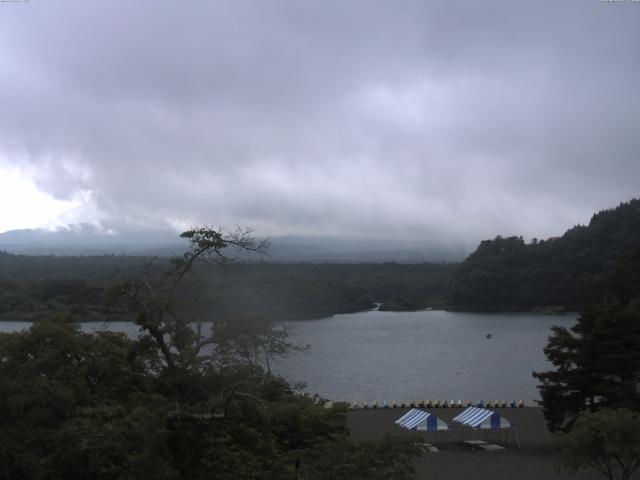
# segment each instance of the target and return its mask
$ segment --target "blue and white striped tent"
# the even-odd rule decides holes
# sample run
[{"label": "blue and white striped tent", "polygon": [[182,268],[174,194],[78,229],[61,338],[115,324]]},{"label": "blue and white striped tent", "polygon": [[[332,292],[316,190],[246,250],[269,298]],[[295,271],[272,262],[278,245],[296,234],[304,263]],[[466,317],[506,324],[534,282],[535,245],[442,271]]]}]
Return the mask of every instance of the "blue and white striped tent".
[{"label": "blue and white striped tent", "polygon": [[411,409],[410,411],[394,422],[405,429],[413,430],[435,432],[449,429],[446,423],[431,413],[417,409]]},{"label": "blue and white striped tent", "polygon": [[492,430],[508,428],[512,428],[512,424],[496,412],[482,408],[476,407],[469,407],[452,420],[454,421],[475,429]]}]

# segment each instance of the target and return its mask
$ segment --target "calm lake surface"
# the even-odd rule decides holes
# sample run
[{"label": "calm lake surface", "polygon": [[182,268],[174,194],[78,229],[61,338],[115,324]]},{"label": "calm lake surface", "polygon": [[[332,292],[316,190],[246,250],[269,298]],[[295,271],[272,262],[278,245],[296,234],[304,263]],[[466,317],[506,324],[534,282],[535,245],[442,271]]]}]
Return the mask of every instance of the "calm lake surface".
[{"label": "calm lake surface", "polygon": [[[434,399],[445,400],[516,400],[523,399],[529,403],[539,397],[531,372],[549,369],[543,353],[552,325],[572,326],[577,315],[549,316],[526,313],[468,313],[437,311],[397,312],[369,311],[352,314],[342,314],[314,321],[288,322],[293,330],[293,340],[301,344],[311,344],[308,352],[295,354],[278,362],[273,369],[292,381],[305,381],[309,393],[336,400],[380,401]],[[139,329],[129,322],[113,322],[107,327],[136,337]],[[0,331],[13,331],[29,328],[26,322],[0,322]],[[106,328],[104,323],[86,323],[81,326],[87,332]],[[492,339],[485,338],[490,332]]]},{"label": "calm lake surface", "polygon": [[[337,400],[401,400],[424,399],[471,400],[522,399],[528,402],[539,397],[531,372],[550,368],[543,353],[552,325],[573,326],[577,315],[549,316],[526,313],[488,314],[437,311],[399,312],[370,311],[353,314],[341,315],[310,322],[296,322],[294,331],[298,342],[311,344],[309,353],[296,355],[279,363],[277,370],[292,380],[306,380],[309,392]],[[485,338],[490,332],[492,339]]]}]

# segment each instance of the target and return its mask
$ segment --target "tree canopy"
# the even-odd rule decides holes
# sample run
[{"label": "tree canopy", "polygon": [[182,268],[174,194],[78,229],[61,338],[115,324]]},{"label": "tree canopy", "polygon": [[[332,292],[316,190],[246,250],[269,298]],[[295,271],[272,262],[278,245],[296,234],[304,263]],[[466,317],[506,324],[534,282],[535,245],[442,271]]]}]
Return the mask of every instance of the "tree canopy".
[{"label": "tree canopy", "polygon": [[554,327],[544,352],[555,369],[545,372],[538,372],[533,375],[541,381],[539,388],[546,419],[551,430],[569,430],[580,412],[584,410],[594,411],[604,407],[640,409],[640,273],[640,249],[620,259],[611,277],[609,294],[605,301],[584,311],[572,328]]},{"label": "tree canopy", "polygon": [[[324,408],[319,400],[299,393],[283,379],[270,374],[268,359],[275,355],[283,355],[296,346],[289,343],[286,330],[264,319],[215,323],[212,332],[204,332],[198,318],[197,304],[177,292],[188,283],[199,261],[227,264],[228,245],[242,250],[257,248],[246,231],[232,237],[206,228],[186,232],[193,248],[169,264],[147,263],[137,275],[116,280],[111,289],[114,301],[122,301],[141,331],[136,340],[111,331],[85,333],[64,314],[35,324],[27,331],[0,335],[0,477],[22,480],[89,478],[100,480],[168,479],[248,479],[351,478],[339,472],[371,472],[371,458],[384,458],[384,469],[366,478],[387,478],[383,472],[393,472],[397,479],[413,478],[411,459],[417,452],[414,441],[355,442],[349,439],[345,419],[346,405]],[[332,465],[334,474],[328,474],[327,465]]]},{"label": "tree canopy", "polygon": [[528,245],[521,236],[499,237],[481,242],[477,249],[453,272],[452,285],[453,306],[480,309],[530,309],[534,307],[560,306],[566,309],[582,309],[605,300],[610,277],[622,256],[630,254],[640,247],[640,199],[634,199],[610,210],[605,210],[594,214],[587,226],[576,226],[566,231],[563,236],[541,240],[533,239]]},{"label": "tree canopy", "polygon": [[640,465],[640,413],[625,409],[604,409],[597,412],[584,412],[580,414],[571,432],[558,437],[558,445],[561,449],[560,466],[574,473],[584,468],[590,468],[594,469],[610,480],[628,480]]},{"label": "tree canopy", "polygon": [[[424,263],[413,265],[394,263],[370,264],[312,264],[270,263],[267,255],[260,263],[254,258],[242,262],[226,263],[224,269],[204,268],[203,264],[198,263],[178,293],[197,306],[202,316],[209,318],[230,318],[236,315],[268,317],[272,319],[302,320],[320,318],[339,313],[349,313],[373,308],[376,301],[391,309],[421,309],[427,306],[437,307],[449,304],[449,278],[454,265]],[[13,255],[0,253],[0,319],[14,319],[34,320],[63,310],[79,321],[123,320],[127,312],[116,308],[105,309],[105,295],[113,277],[129,278],[138,274],[142,265],[153,265],[156,270],[168,268],[168,258],[104,256],[62,257]]]}]

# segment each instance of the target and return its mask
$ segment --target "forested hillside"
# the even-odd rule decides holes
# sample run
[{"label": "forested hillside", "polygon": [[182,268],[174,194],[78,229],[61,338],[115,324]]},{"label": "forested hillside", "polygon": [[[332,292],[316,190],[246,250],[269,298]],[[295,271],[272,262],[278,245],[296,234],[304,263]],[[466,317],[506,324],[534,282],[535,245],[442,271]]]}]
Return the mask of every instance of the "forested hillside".
[{"label": "forested hillside", "polygon": [[[552,306],[564,309],[578,309],[603,299],[605,286],[624,255],[630,255],[640,248],[640,200],[632,200],[613,209],[596,213],[587,226],[574,226],[561,237],[527,242],[521,237],[499,237],[481,242],[477,250],[461,264],[442,264],[354,263],[350,264],[240,263],[228,265],[225,270],[198,268],[183,292],[205,317],[247,315],[283,319],[307,319],[368,309],[381,302],[383,310],[414,310],[429,307],[438,308],[524,310]],[[0,319],[33,319],[61,309],[81,320],[116,319],[120,313],[117,308],[108,309],[108,288],[113,279],[123,275],[128,275],[154,264],[159,267],[169,259],[131,256],[25,256],[0,252]]]},{"label": "forested hillside", "polygon": [[[454,266],[441,264],[292,264],[240,263],[228,265],[224,270],[199,268],[181,293],[195,303],[204,318],[212,318],[216,316],[255,315],[277,319],[306,319],[373,308],[375,302],[384,303],[390,308],[401,310],[448,305],[449,279]],[[31,319],[63,310],[81,320],[117,319],[120,313],[117,308],[107,308],[109,283],[115,278],[132,274],[153,264],[159,267],[169,260],[161,258],[114,256],[64,257],[14,255],[0,252],[0,319]]]},{"label": "forested hillside", "polygon": [[493,240],[486,240],[454,271],[452,282],[453,305],[460,308],[491,309],[495,308],[512,309],[526,309],[549,306],[561,306],[567,309],[578,308],[601,301],[604,295],[606,282],[612,275],[624,255],[630,254],[640,247],[640,200],[634,199],[613,209],[601,211],[595,214],[587,226],[576,226],[567,231],[562,237],[539,241],[535,239],[528,244],[520,237],[497,237]]}]

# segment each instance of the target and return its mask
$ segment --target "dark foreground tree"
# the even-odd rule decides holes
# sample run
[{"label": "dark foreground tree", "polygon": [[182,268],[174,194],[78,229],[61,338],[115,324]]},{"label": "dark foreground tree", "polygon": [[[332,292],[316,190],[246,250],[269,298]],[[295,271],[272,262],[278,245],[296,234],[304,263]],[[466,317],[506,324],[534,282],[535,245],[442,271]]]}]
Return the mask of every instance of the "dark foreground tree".
[{"label": "dark foreground tree", "polygon": [[576,325],[571,328],[555,327],[544,353],[554,366],[555,370],[534,374],[541,382],[539,388],[544,412],[550,431],[569,430],[580,412],[584,410],[594,411],[603,407],[640,409],[640,394],[637,387],[640,377],[640,304],[635,300],[625,306],[616,300],[612,300],[602,305],[592,308],[581,314]]},{"label": "dark foreground tree", "polygon": [[87,334],[80,332],[77,326],[59,319],[35,324],[25,333],[0,334],[0,478],[15,479],[38,479],[89,478],[104,479],[137,478],[177,478],[165,442],[164,418],[168,404],[156,392],[157,355],[152,351],[139,352],[135,359],[129,355],[134,343],[122,334],[110,332]]},{"label": "dark foreground tree", "polygon": [[303,480],[409,480],[414,478],[415,473],[410,459],[420,454],[420,449],[415,440],[410,437],[396,437],[386,436],[379,442],[368,441],[352,442],[345,440],[325,443],[308,452],[302,475]]},{"label": "dark foreground tree", "polygon": [[569,431],[582,410],[596,411],[601,408],[628,408],[640,411],[640,287],[639,282],[640,250],[633,255],[622,259],[615,275],[611,280],[613,287],[607,300],[601,304],[590,308],[581,314],[575,326],[569,328],[553,327],[549,342],[544,350],[547,357],[555,368],[550,371],[533,373],[540,381],[539,390],[542,398],[541,402],[550,431]]},{"label": "dark foreground tree", "polygon": [[[0,335],[0,479],[50,479],[89,478],[101,480],[140,479],[206,479],[409,478],[413,477],[412,457],[417,453],[412,441],[356,442],[349,440],[345,422],[346,405],[327,409],[311,397],[298,395],[283,379],[251,370],[244,364],[204,370],[200,375],[183,375],[179,380],[168,374],[160,353],[153,344],[142,346],[122,334],[110,332],[83,333],[77,325],[60,320],[35,323],[28,331]],[[179,382],[184,398],[190,397],[194,403],[176,405],[176,386]],[[243,384],[237,391],[243,395],[224,395],[230,384]],[[328,465],[336,475],[327,477]],[[348,476],[355,468],[359,476]]]},{"label": "dark foreground tree", "polygon": [[180,289],[201,260],[217,263],[225,263],[227,247],[258,251],[249,237],[227,237],[209,229],[195,229],[182,235],[191,241],[192,249],[166,269],[166,264],[149,265],[140,276],[119,283],[113,291],[126,300],[142,332],[136,340],[114,332],[83,333],[77,325],[62,317],[45,322],[36,322],[27,332],[0,334],[0,478],[23,480],[86,478],[101,480],[142,479],[223,479],[297,479],[332,462],[326,456],[340,451],[343,466],[361,465],[368,454],[384,461],[385,471],[402,473],[397,478],[412,477],[411,457],[416,453],[411,442],[389,449],[378,443],[359,443],[348,440],[344,406],[325,409],[318,401],[297,393],[286,381],[268,372],[268,358],[288,353],[289,347],[286,332],[261,319],[216,325],[206,334],[188,297]]},{"label": "dark foreground tree", "polygon": [[115,283],[112,289],[113,298],[124,302],[133,320],[141,328],[141,335],[135,343],[143,349],[150,345],[159,353],[166,394],[171,395],[176,408],[184,415],[185,411],[215,413],[227,416],[232,401],[240,397],[261,401],[260,392],[264,385],[272,381],[270,370],[271,359],[305,348],[288,341],[288,328],[268,317],[256,316],[249,319],[242,317],[216,319],[212,322],[205,322],[199,310],[202,301],[193,301],[201,293],[199,272],[210,267],[223,268],[243,255],[263,255],[269,243],[254,239],[251,229],[238,229],[230,233],[208,227],[196,227],[180,235],[189,241],[189,249],[181,256],[172,258],[169,263],[155,261],[144,265],[138,275]]},{"label": "dark foreground tree", "polygon": [[[143,339],[155,344],[168,368],[189,371],[198,371],[205,359],[202,355],[204,347],[216,343],[216,338],[202,331],[202,320],[192,298],[185,298],[181,289],[190,280],[195,269],[203,264],[223,267],[234,260],[237,255],[250,254],[263,255],[268,245],[265,241],[257,241],[252,235],[252,229],[238,229],[230,234],[208,227],[197,227],[182,233],[181,237],[188,240],[190,247],[182,256],[172,258],[168,265],[164,262],[154,261],[146,263],[136,277],[130,277],[115,283],[112,289],[113,299],[125,301],[135,323],[139,325],[144,335]],[[189,290],[191,296],[199,295],[196,287]]]},{"label": "dark foreground tree", "polygon": [[610,480],[628,480],[640,465],[640,414],[626,409],[604,409],[597,412],[582,412],[576,421],[573,430],[569,433],[559,435],[558,444],[561,449],[560,467],[574,473],[585,468],[595,469]]}]

